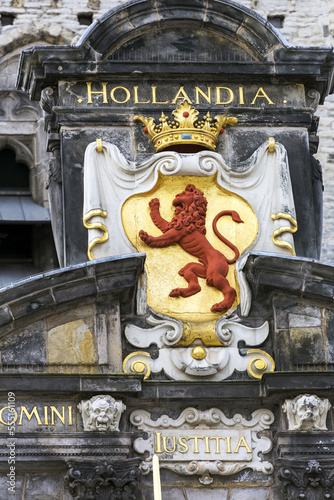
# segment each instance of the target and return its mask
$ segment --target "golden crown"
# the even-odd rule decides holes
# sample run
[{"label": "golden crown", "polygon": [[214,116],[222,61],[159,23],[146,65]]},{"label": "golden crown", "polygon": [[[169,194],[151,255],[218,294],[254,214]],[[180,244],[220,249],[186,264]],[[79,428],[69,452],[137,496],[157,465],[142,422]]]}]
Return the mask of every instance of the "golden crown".
[{"label": "golden crown", "polygon": [[174,117],[174,121],[170,121],[168,117],[161,113],[160,124],[156,124],[154,118],[150,117],[148,118],[141,115],[134,117],[134,121],[139,120],[144,124],[144,132],[148,134],[157,152],[170,146],[181,144],[189,144],[202,146],[213,151],[215,150],[219,135],[223,133],[225,125],[236,125],[238,122],[237,118],[216,115],[214,118],[214,123],[208,111],[201,121],[198,121],[199,112],[185,100],[172,113]]}]

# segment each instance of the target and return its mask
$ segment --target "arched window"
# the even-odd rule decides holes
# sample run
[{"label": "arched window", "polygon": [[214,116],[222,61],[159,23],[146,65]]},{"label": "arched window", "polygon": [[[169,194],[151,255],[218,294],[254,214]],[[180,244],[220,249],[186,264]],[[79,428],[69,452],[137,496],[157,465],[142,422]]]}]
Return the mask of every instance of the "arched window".
[{"label": "arched window", "polygon": [[22,163],[18,163],[16,160],[16,154],[11,148],[5,148],[0,151],[0,191],[13,192],[17,191],[22,192],[29,193],[29,170],[27,166]]}]

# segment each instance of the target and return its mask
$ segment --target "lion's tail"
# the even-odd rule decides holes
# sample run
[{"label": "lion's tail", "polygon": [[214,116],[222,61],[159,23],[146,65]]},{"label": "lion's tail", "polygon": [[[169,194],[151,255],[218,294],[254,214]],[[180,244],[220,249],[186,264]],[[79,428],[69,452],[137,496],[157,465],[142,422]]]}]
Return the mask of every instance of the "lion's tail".
[{"label": "lion's tail", "polygon": [[228,240],[218,231],[217,227],[217,223],[219,219],[223,216],[227,215],[231,216],[233,221],[239,223],[243,223],[239,215],[236,211],[226,210],[218,213],[214,219],[212,224],[214,233],[215,233],[218,238],[230,248],[234,251],[235,255],[236,256],[232,259],[227,259],[227,264],[232,264],[236,262],[240,255],[238,248],[234,245]]}]

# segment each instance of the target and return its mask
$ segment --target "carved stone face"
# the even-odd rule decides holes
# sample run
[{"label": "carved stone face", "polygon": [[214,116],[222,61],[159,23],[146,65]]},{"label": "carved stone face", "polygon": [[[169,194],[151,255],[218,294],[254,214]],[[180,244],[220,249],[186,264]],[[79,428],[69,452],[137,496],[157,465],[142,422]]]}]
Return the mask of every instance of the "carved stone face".
[{"label": "carved stone face", "polygon": [[306,429],[311,426],[312,427],[320,422],[320,400],[313,396],[307,396],[305,395],[298,399],[295,404],[296,414],[296,418],[299,422],[299,427],[302,429]]},{"label": "carved stone face", "polygon": [[111,401],[103,398],[99,398],[94,401],[90,404],[89,412],[90,416],[89,420],[89,424],[92,429],[94,428],[101,432],[108,430],[112,430],[114,427],[114,419],[116,415],[117,411],[116,405]]}]

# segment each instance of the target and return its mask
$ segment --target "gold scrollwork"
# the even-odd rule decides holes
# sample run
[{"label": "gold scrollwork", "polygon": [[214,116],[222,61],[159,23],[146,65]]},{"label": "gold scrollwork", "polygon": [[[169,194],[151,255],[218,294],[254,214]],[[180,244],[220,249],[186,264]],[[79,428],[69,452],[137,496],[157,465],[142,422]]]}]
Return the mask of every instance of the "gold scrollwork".
[{"label": "gold scrollwork", "polygon": [[273,234],[272,240],[275,245],[289,249],[289,250],[294,257],[296,254],[294,249],[290,243],[286,241],[282,241],[277,239],[278,236],[285,232],[294,233],[298,230],[297,220],[289,214],[280,212],[271,215],[271,220],[286,219],[291,223],[293,227],[287,226],[283,226],[274,231]]},{"label": "gold scrollwork", "polygon": [[92,250],[95,245],[99,243],[99,244],[103,243],[108,240],[109,236],[108,231],[105,225],[100,222],[87,222],[91,217],[96,216],[107,217],[107,212],[100,209],[93,209],[84,215],[83,220],[83,224],[85,228],[90,229],[98,229],[104,232],[101,237],[96,237],[88,243],[88,248],[87,253],[89,260],[94,260],[94,257],[92,253]]},{"label": "gold scrollwork", "polygon": [[275,138],[271,137],[269,137],[268,140],[269,145],[268,147],[268,151],[269,153],[273,153],[275,150]]},{"label": "gold scrollwork", "polygon": [[247,366],[247,370],[250,375],[255,378],[260,379],[264,373],[269,373],[275,371],[275,363],[273,359],[269,354],[264,351],[257,349],[251,349],[247,351],[247,355],[252,354],[258,354],[258,356],[251,358]]},{"label": "gold scrollwork", "polygon": [[134,352],[129,355],[124,359],[123,364],[123,371],[124,373],[140,375],[144,375],[144,381],[151,375],[151,370],[148,362],[142,359],[135,358],[131,363],[131,359],[137,356],[141,356],[150,358],[149,353],[145,352],[137,351],[139,352]]},{"label": "gold scrollwork", "polygon": [[98,153],[99,151],[99,153],[103,151],[102,140],[101,138],[97,138],[96,141],[96,149]]}]

